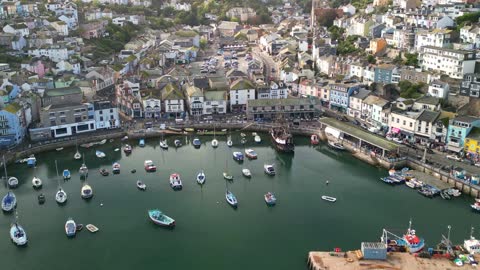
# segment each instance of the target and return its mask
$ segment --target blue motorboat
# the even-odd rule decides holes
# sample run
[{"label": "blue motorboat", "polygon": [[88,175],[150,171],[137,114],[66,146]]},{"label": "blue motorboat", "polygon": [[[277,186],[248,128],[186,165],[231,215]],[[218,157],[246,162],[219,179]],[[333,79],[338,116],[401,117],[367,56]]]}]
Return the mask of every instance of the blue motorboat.
[{"label": "blue motorboat", "polygon": [[238,206],[238,202],[234,194],[228,190],[226,192],[226,200],[228,204],[235,208]]},{"label": "blue motorboat", "polygon": [[144,147],[145,145],[145,140],[144,139],[140,139],[139,141],[139,145],[140,147]]},{"label": "blue motorboat", "polygon": [[264,196],[265,201],[267,205],[272,206],[276,204],[276,198],[273,193],[269,192],[267,192]]},{"label": "blue motorboat", "polygon": [[24,228],[17,223],[19,222],[16,222],[12,224],[10,230],[10,235],[11,239],[16,245],[21,246],[22,246],[28,243],[26,231],[23,229]]},{"label": "blue motorboat", "polygon": [[150,209],[152,210],[148,210],[148,214],[151,221],[158,225],[168,227],[174,227],[175,225],[175,220],[170,217],[167,216],[157,209]]},{"label": "blue motorboat", "polygon": [[27,159],[27,163],[28,167],[34,167],[36,166],[36,162],[37,162],[35,157],[33,156],[32,156]]},{"label": "blue motorboat", "polygon": [[66,168],[63,172],[63,176],[64,180],[67,180],[71,178],[71,174],[69,170],[67,169]]},{"label": "blue motorboat", "polygon": [[8,212],[10,212],[14,210],[16,206],[16,197],[14,193],[10,191],[3,197],[1,206],[3,211]]},{"label": "blue motorboat", "polygon": [[192,142],[193,146],[196,148],[200,148],[201,144],[201,142],[199,138],[194,138]]},{"label": "blue motorboat", "polygon": [[244,154],[243,156],[242,152],[241,152],[235,151],[237,152],[233,152],[233,159],[237,161],[243,161],[244,159]]},{"label": "blue motorboat", "polygon": [[385,183],[390,184],[392,185],[395,184],[395,181],[390,177],[384,177],[379,179]]},{"label": "blue motorboat", "polygon": [[76,224],[72,218],[69,218],[66,223],[65,226],[65,230],[67,237],[74,237],[76,234]]}]

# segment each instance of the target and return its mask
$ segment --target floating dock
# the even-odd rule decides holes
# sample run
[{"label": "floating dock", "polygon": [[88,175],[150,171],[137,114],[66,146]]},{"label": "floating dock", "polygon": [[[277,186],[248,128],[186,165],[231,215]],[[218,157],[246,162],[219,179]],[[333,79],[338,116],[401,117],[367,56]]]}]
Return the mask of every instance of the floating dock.
[{"label": "floating dock", "polygon": [[[458,267],[451,261],[445,258],[440,258],[430,259],[420,258],[408,253],[389,253],[387,256],[387,260],[363,260],[360,251],[336,252],[321,252],[313,251],[308,254],[307,264],[309,270],[366,270],[379,269],[402,270],[429,270],[452,269],[457,269]],[[468,264],[462,268],[466,268],[473,269]]]}]

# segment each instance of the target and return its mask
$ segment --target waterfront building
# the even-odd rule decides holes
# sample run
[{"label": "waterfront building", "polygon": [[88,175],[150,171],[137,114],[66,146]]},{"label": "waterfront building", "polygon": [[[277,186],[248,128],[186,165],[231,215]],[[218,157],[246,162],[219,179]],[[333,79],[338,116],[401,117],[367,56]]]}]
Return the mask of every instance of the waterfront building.
[{"label": "waterfront building", "polygon": [[438,72],[449,76],[455,79],[462,79],[465,74],[474,72],[476,59],[474,50],[456,50],[430,46],[426,46],[421,48],[419,55],[419,65],[424,70]]},{"label": "waterfront building", "polygon": [[466,137],[464,145],[464,152],[468,155],[469,159],[477,161],[480,159],[480,128],[478,127],[474,127]]},{"label": "waterfront building", "polygon": [[96,129],[112,129],[120,127],[120,120],[118,110],[118,108],[113,105],[110,101],[93,101],[94,111],[94,116],[96,127]]},{"label": "waterfront building", "polygon": [[185,113],[184,98],[184,94],[178,86],[174,83],[168,83],[162,90],[162,97],[164,112],[166,117],[175,117],[173,118],[183,117]]},{"label": "waterfront building", "polygon": [[254,100],[255,98],[256,92],[254,84],[250,80],[243,78],[233,81],[230,85],[230,108],[231,112],[245,112],[247,103],[250,100]]},{"label": "waterfront building", "polygon": [[415,50],[420,51],[422,47],[429,46],[444,48],[449,47],[452,39],[453,31],[448,29],[435,29],[430,31],[426,30],[419,30],[415,35]]},{"label": "waterfront building", "polygon": [[224,114],[227,112],[228,102],[227,96],[227,92],[226,90],[216,89],[208,89],[204,91],[204,98],[203,113],[204,115],[219,114]]},{"label": "waterfront building", "polygon": [[388,118],[390,103],[389,101],[377,96],[371,95],[364,99],[362,103],[361,119],[365,121],[369,124],[376,127],[388,127]]},{"label": "waterfront building", "polygon": [[390,132],[394,134],[399,134],[400,138],[404,138],[408,140],[414,140],[415,128],[416,120],[420,113],[416,112],[408,111],[396,108],[392,108],[389,117],[389,122]]},{"label": "waterfront building", "polygon": [[288,89],[285,83],[284,83],[280,81],[278,82],[272,81],[268,84],[257,85],[257,99],[278,99],[287,98],[288,96]]},{"label": "waterfront building", "polygon": [[423,110],[417,117],[415,123],[415,133],[414,131],[416,141],[422,143],[428,143],[437,139],[436,123],[442,113],[438,111]]},{"label": "waterfront building", "polygon": [[201,89],[193,85],[188,85],[186,88],[187,99],[188,103],[187,102],[189,113],[190,115],[194,116],[203,114],[204,95]]},{"label": "waterfront building", "polygon": [[247,119],[252,120],[258,120],[260,119],[269,121],[274,120],[281,115],[283,119],[310,118],[316,117],[320,112],[321,106],[317,99],[303,98],[288,98],[286,99],[266,99],[248,100],[246,114],[247,112]]},{"label": "waterfront building", "polygon": [[140,92],[142,99],[143,110],[144,118],[152,118],[157,119],[161,117],[161,91],[158,89],[145,89],[140,91]]},{"label": "waterfront building", "polygon": [[449,151],[458,152],[462,151],[464,148],[465,139],[469,134],[474,127],[480,127],[480,118],[477,118],[469,116],[460,116],[450,120],[449,123],[446,140],[447,148]]},{"label": "waterfront building", "polygon": [[3,107],[0,111],[0,148],[8,148],[17,145],[22,142],[24,138],[26,133],[27,123],[27,113],[31,113],[30,109],[25,110],[23,106],[16,102],[13,102]]},{"label": "waterfront building", "polygon": [[342,112],[347,112],[349,105],[350,96],[354,93],[355,90],[359,90],[361,85],[357,84],[338,83],[334,83],[329,85],[330,91],[330,108],[334,108]]},{"label": "waterfront building", "polygon": [[138,80],[132,78],[130,79],[126,79],[117,83],[115,91],[116,98],[115,103],[121,114],[128,118],[139,118],[143,117],[143,105],[141,101],[140,88],[140,84]]},{"label": "waterfront building", "polygon": [[472,97],[476,98],[480,97],[480,73],[469,73],[464,75],[460,90],[460,95]]},{"label": "waterfront building", "polygon": [[363,102],[370,94],[372,92],[365,89],[361,88],[358,90],[354,91],[354,92],[350,97],[349,105],[348,110],[348,115],[352,117],[361,119],[363,106]]}]

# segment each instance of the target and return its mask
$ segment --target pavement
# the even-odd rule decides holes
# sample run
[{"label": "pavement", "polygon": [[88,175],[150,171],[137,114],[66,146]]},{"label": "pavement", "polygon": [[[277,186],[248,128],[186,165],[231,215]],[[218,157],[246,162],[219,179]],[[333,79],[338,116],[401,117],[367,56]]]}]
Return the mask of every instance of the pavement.
[{"label": "pavement", "polygon": [[252,53],[256,58],[261,60],[264,64],[265,68],[265,75],[267,79],[272,78],[276,81],[278,79],[277,72],[272,73],[272,68],[276,70],[276,65],[274,61],[271,56],[270,56],[259,48],[258,46],[257,46],[252,49]]}]

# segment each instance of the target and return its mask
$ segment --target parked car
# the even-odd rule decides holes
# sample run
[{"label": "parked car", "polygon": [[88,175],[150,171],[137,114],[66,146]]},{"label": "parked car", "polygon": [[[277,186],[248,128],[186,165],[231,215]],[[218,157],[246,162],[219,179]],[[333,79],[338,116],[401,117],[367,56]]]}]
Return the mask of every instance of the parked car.
[{"label": "parked car", "polygon": [[463,159],[455,155],[447,155],[446,157],[447,159],[461,162],[462,160]]},{"label": "parked car", "polygon": [[403,142],[403,140],[399,138],[395,137],[391,139],[393,140],[393,141],[397,143],[402,144]]}]

